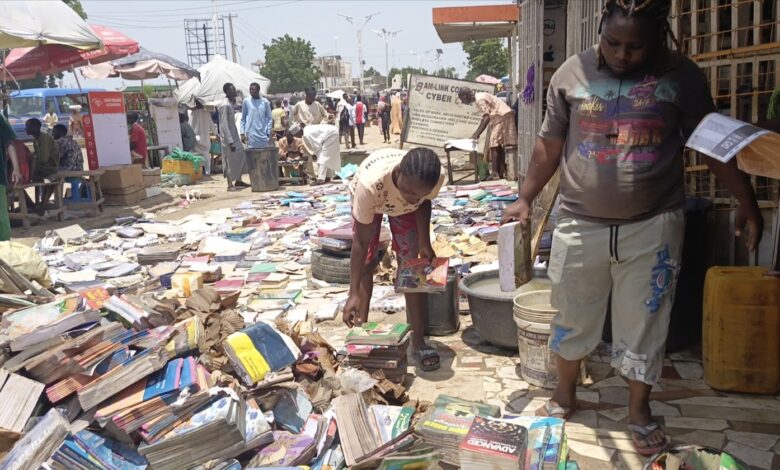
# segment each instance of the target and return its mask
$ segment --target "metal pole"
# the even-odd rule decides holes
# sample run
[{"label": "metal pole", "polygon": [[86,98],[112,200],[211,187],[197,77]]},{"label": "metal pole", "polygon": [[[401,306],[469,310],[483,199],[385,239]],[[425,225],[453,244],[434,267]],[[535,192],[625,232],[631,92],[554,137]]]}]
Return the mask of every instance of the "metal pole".
[{"label": "metal pole", "polygon": [[218,32],[218,28],[217,19],[218,21],[217,5],[216,0],[212,0],[212,9],[213,7],[212,16],[212,27],[213,39],[215,46],[215,53],[219,55],[220,49],[220,44]]},{"label": "metal pole", "polygon": [[234,32],[232,19],[238,15],[229,14],[227,17],[229,21],[230,34],[232,54],[232,58],[234,63],[238,63],[237,58],[237,50],[234,36]]},{"label": "metal pole", "polygon": [[364,83],[363,67],[362,44],[362,27],[357,30],[358,44],[358,59],[359,73],[360,93],[363,93]]},{"label": "metal pole", "polygon": [[386,75],[386,88],[389,88],[389,70],[390,72],[389,65],[389,40],[387,39],[386,38],[385,43]]},{"label": "metal pole", "polygon": [[208,47],[207,30],[205,22],[202,26],[204,39],[206,62],[209,62],[209,52]]}]

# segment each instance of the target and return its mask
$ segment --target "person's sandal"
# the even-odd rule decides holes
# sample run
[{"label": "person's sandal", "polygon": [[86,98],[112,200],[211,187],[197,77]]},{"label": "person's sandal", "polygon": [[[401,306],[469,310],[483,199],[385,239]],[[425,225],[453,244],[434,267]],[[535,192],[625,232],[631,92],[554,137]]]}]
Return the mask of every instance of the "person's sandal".
[{"label": "person's sandal", "polygon": [[[645,457],[651,456],[658,452],[665,450],[669,445],[669,440],[666,434],[658,423],[654,421],[652,421],[645,425],[629,424],[626,426],[631,434],[632,442],[637,453]],[[665,433],[663,442],[657,445],[653,446],[648,443],[648,436],[657,431],[658,429]]]},{"label": "person's sandal", "polygon": [[438,352],[435,348],[426,345],[417,351],[415,354],[420,369],[426,372],[437,370],[440,366],[440,357]]},{"label": "person's sandal", "polygon": [[551,399],[545,402],[543,406],[536,410],[535,415],[538,417],[546,417],[559,418],[567,421],[577,410],[577,405],[576,401],[572,406],[563,406]]}]

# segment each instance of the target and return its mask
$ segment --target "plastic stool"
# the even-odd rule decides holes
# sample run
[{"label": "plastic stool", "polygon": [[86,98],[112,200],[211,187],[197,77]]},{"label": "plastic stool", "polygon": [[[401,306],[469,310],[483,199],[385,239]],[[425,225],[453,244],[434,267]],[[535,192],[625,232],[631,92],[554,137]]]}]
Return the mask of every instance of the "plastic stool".
[{"label": "plastic stool", "polygon": [[[88,202],[92,201],[92,196],[90,186],[85,184],[83,178],[66,178],[66,182],[70,183],[70,197],[64,199],[66,202],[73,203]],[[82,189],[85,194],[85,196],[82,196]]]}]

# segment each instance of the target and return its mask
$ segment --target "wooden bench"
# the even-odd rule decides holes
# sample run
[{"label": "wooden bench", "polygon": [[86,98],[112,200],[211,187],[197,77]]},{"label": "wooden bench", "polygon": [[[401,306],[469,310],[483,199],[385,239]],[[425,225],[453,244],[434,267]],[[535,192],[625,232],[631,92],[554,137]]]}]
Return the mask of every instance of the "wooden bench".
[{"label": "wooden bench", "polygon": [[[59,173],[52,177],[51,181],[45,182],[23,184],[8,188],[9,219],[14,220],[21,220],[23,227],[29,228],[32,221],[44,221],[55,216],[58,221],[64,220],[63,194],[63,180]],[[27,204],[26,189],[33,188],[43,191],[48,188],[53,190],[54,199],[54,203],[47,201],[44,203],[45,211],[43,216],[30,212]],[[14,209],[14,203],[17,202],[19,209],[18,213]]]},{"label": "wooden bench", "polygon": [[[100,179],[105,172],[101,170],[93,171],[69,171],[59,172],[57,176],[65,180],[79,180],[80,184],[75,185],[71,181],[71,197],[63,199],[64,206],[70,209],[87,209],[91,211],[93,215],[103,211],[104,196],[103,195]],[[82,186],[86,188],[87,193],[87,197],[81,197],[80,193]]]}]

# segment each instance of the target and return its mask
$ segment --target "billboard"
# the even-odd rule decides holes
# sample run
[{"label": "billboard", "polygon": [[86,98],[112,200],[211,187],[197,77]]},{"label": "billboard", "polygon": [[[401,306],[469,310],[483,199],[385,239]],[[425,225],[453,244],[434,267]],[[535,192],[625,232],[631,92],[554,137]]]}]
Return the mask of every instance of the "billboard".
[{"label": "billboard", "polygon": [[122,92],[89,92],[88,96],[90,109],[90,114],[83,117],[84,132],[89,170],[95,170],[102,166],[109,166],[131,163],[128,129],[123,96]]},{"label": "billboard", "polygon": [[[487,84],[423,75],[411,75],[409,90],[409,112],[404,141],[417,144],[435,147],[443,147],[445,142],[452,139],[460,139],[469,138],[477,129],[482,119],[483,114],[474,104],[466,105],[460,102],[458,95],[460,88],[465,87],[471,88],[475,92],[485,92],[493,94],[495,86]],[[483,148],[482,142],[478,148]]]}]

